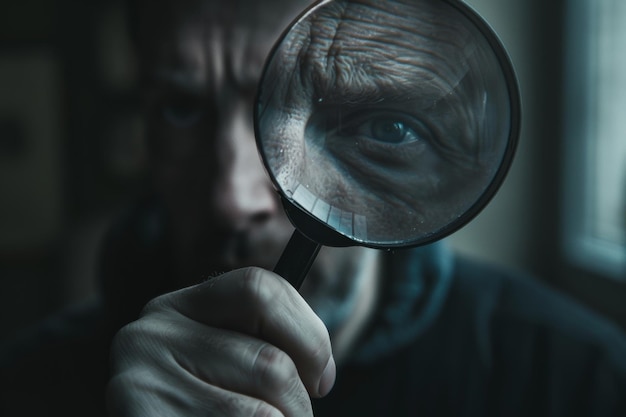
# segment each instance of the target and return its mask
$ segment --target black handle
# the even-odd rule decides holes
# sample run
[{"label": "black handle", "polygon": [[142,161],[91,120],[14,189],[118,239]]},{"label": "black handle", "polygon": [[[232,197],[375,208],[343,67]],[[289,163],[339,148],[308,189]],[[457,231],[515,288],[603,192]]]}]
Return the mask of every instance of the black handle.
[{"label": "black handle", "polygon": [[305,236],[296,229],[292,235],[274,269],[274,271],[285,279],[297,289],[299,289],[307,274],[320,249],[321,245],[311,240]]}]

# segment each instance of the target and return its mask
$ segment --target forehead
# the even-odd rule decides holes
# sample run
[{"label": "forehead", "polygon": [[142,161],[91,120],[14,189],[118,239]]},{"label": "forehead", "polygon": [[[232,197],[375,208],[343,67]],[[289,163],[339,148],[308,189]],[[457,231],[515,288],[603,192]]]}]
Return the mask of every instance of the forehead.
[{"label": "forehead", "polygon": [[309,0],[153,0],[136,0],[136,11],[141,31],[147,31],[170,31],[183,25],[218,25],[225,29],[229,28],[236,29],[243,28],[260,32],[274,32],[277,24],[286,23],[292,19],[308,5],[313,2]]},{"label": "forehead", "polygon": [[205,74],[217,65],[221,65],[231,72],[259,72],[268,52],[277,38],[284,29],[311,1],[305,0],[168,0],[155,1],[139,0],[138,6],[137,33],[138,50],[142,63],[151,66],[167,66]]}]

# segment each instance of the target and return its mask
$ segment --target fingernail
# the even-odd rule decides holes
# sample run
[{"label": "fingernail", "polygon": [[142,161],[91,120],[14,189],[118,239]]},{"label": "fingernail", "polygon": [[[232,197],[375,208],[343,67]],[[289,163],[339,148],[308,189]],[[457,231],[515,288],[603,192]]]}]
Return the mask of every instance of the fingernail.
[{"label": "fingernail", "polygon": [[319,384],[318,391],[320,397],[326,396],[331,390],[334,385],[336,377],[336,367],[333,356],[331,356],[324,370]]}]

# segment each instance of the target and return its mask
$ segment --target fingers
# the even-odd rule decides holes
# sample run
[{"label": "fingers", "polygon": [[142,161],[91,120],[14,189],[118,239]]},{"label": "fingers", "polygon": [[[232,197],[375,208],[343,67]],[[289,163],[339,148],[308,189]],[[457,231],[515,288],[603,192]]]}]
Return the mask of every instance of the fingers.
[{"label": "fingers", "polygon": [[293,360],[283,351],[268,342],[236,332],[222,329],[211,328],[198,322],[183,320],[175,326],[174,344],[169,348],[172,362],[194,378],[214,386],[255,398],[261,399],[277,408],[286,416],[297,416],[312,415],[310,399]]},{"label": "fingers", "polygon": [[168,415],[163,410],[171,410],[173,415],[196,415],[190,411],[231,409],[228,413],[216,415],[237,416],[249,416],[252,412],[291,417],[312,416],[311,402],[294,363],[288,355],[276,347],[266,342],[237,332],[209,327],[180,315],[156,311],[122,329],[116,336],[112,347],[113,355],[117,358],[112,369],[113,377],[109,384],[109,408],[117,410],[119,415],[140,416],[159,403],[160,415]]},{"label": "fingers", "polygon": [[147,305],[140,319],[122,328],[115,337],[111,350],[112,364],[107,403],[113,416],[165,415],[281,416],[286,417],[312,416],[310,396],[326,395],[334,383],[335,369],[328,333],[324,325],[293,287],[275,274],[254,267],[233,272],[206,283],[159,297]]},{"label": "fingers", "polygon": [[265,401],[214,386],[204,384],[189,374],[184,379],[177,378],[175,384],[170,375],[148,372],[137,369],[133,369],[113,377],[109,382],[106,395],[109,414],[113,417],[187,416],[194,415],[239,417],[280,417],[306,415],[312,414],[284,414],[279,410]]},{"label": "fingers", "polygon": [[[182,290],[156,300],[145,308],[144,315],[153,314],[170,309],[212,328],[226,329],[262,340],[284,352],[293,362],[300,378],[311,396],[316,397],[325,396],[332,387],[335,377],[335,368],[328,332],[322,322],[292,286],[275,274],[258,268],[246,268],[223,275],[203,284]],[[282,362],[286,360],[277,353],[273,361]]]}]

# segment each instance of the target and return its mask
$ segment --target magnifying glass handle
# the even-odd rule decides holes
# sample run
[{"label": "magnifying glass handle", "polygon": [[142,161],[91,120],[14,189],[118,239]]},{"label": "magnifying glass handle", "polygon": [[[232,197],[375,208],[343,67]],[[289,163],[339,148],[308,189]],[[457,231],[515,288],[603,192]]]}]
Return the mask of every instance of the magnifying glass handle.
[{"label": "magnifying glass handle", "polygon": [[307,274],[320,249],[321,245],[309,239],[296,229],[292,235],[275,267],[273,271],[285,279],[297,289],[299,289]]}]

